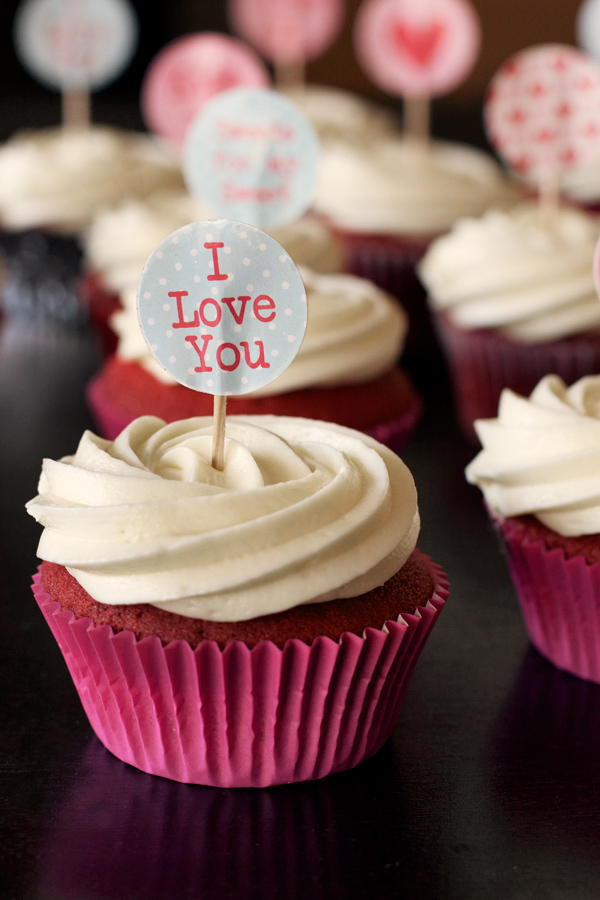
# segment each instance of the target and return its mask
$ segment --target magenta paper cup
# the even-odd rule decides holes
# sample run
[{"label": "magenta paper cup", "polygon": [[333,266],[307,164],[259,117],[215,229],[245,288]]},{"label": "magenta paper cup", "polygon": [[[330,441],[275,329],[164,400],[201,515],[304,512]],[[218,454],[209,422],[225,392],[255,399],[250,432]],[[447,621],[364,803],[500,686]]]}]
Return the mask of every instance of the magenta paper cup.
[{"label": "magenta paper cup", "polygon": [[[363,432],[398,453],[402,451],[422,418],[424,407],[424,400],[415,390],[411,403],[401,415],[395,418],[364,429]],[[99,434],[107,440],[113,440],[137,417],[132,413],[121,410],[105,397],[100,376],[96,376],[88,385],[86,395],[88,406],[96,423]]]},{"label": "magenta paper cup", "polygon": [[468,330],[455,325],[448,315],[437,313],[435,317],[435,326],[448,363],[458,423],[466,438],[473,442],[478,442],[473,424],[476,419],[496,418],[500,394],[505,387],[525,396],[529,396],[541,379],[547,374],[557,374],[569,385],[583,377],[600,372],[600,334],[588,333],[557,341],[534,344],[514,341],[492,329]]},{"label": "magenta paper cup", "polygon": [[345,632],[338,642],[320,636],[310,646],[294,638],[280,650],[270,641],[259,642],[252,650],[237,640],[222,650],[214,641],[204,641],[193,651],[185,641],[173,641],[163,647],[157,636],[137,641],[130,630],[115,634],[109,625],[95,626],[89,618],[78,619],[44,592],[39,572],[34,577],[33,592],[62,652],[91,725],[101,742],[117,757],[143,771],[181,782],[224,787],[257,787],[311,780],[351,768],[376,753],[390,736],[418,656],[448,596],[448,584],[440,567],[425,557],[434,582],[434,591],[428,603],[416,612],[385,623],[382,630],[367,628],[362,637]]},{"label": "magenta paper cup", "polygon": [[533,542],[518,534],[509,520],[497,522],[507,550],[508,565],[516,590],[526,629],[532,643],[541,654],[558,668],[583,679],[600,683],[600,563],[588,564],[582,555],[567,558],[561,548],[547,549],[542,540]]}]

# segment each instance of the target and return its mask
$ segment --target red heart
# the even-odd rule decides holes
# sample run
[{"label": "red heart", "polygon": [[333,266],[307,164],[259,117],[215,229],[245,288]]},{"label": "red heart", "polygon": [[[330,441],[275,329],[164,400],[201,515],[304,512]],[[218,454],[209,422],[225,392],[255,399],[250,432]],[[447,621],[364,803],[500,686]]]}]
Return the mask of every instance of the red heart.
[{"label": "red heart", "polygon": [[425,67],[429,65],[437,52],[439,44],[446,31],[445,22],[435,21],[425,25],[411,24],[397,21],[392,24],[391,33],[392,39],[398,51],[410,57],[413,62],[420,66]]}]

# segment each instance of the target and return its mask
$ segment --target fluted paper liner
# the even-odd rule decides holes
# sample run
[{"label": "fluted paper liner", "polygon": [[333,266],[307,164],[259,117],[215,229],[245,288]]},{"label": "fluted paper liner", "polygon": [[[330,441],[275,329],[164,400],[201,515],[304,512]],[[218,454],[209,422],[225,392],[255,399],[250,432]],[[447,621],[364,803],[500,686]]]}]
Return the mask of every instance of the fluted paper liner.
[{"label": "fluted paper liner", "polygon": [[600,683],[600,563],[588,564],[582,556],[567,558],[561,548],[547,549],[542,540],[534,542],[512,532],[509,519],[507,524],[498,522],[507,550],[509,568],[517,593],[526,629],[531,641],[538,651],[558,668],[584,679]]},{"label": "fluted paper liner", "polygon": [[519,394],[528,396],[546,374],[557,374],[569,385],[583,377],[600,372],[600,335],[589,332],[560,340],[535,343],[526,343],[512,340],[493,329],[469,330],[456,325],[447,314],[435,313],[434,318],[435,326],[449,366],[457,418],[462,431],[469,441],[478,441],[473,426],[475,419],[496,418],[500,394],[504,388],[509,388]]},{"label": "fluted paper liner", "polygon": [[345,632],[338,642],[319,636],[311,646],[293,638],[281,649],[264,640],[251,649],[237,640],[223,650],[213,641],[202,642],[194,651],[185,641],[173,641],[163,647],[156,636],[137,641],[130,630],[115,634],[109,625],[95,626],[89,618],[77,619],[72,612],[65,611],[44,591],[39,572],[34,577],[33,592],[63,654],[92,728],[105,746],[120,759],[148,773],[183,782],[225,787],[256,787],[316,779],[351,768],[377,752],[391,734],[416,661],[449,593],[441,568],[426,558],[434,583],[434,593],[426,605],[413,614],[386,623],[382,630],[368,628],[362,637]]}]

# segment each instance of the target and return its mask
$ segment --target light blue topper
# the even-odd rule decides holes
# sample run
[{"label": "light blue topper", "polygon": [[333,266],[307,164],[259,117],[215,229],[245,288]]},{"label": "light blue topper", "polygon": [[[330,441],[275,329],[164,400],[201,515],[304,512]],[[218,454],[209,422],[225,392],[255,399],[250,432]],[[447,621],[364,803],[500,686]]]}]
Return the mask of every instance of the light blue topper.
[{"label": "light blue topper", "polygon": [[290,256],[273,238],[249,224],[220,219],[193,223],[177,230],[157,246],[146,263],[140,282],[138,297],[138,314],[141,328],[153,356],[177,381],[195,390],[221,396],[245,394],[269,383],[285,370],[297,353],[304,336],[307,320],[307,303],[304,285]]},{"label": "light blue topper", "polygon": [[312,203],[316,184],[319,155],[319,142],[313,127],[296,103],[273,90],[253,88],[237,88],[220,93],[204,106],[189,128],[184,150],[184,171],[189,190],[201,198],[215,214],[265,228],[287,224],[300,218]]}]

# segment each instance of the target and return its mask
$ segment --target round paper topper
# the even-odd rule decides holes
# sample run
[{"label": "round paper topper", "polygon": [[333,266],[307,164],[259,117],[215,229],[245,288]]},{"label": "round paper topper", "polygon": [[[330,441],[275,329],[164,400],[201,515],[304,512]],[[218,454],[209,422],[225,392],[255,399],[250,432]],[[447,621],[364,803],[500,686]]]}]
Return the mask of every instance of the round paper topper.
[{"label": "round paper topper", "polygon": [[177,381],[195,390],[224,396],[243,394],[267,385],[286,369],[298,351],[306,330],[307,306],[305,289],[297,269],[286,251],[270,236],[249,225],[221,219],[192,223],[174,232],[157,246],[147,262],[141,277],[138,296],[138,312],[141,328],[153,356]]},{"label": "round paper topper", "polygon": [[578,44],[588,53],[596,59],[600,59],[600,2],[597,0],[585,0],[580,6],[575,21],[575,33]]},{"label": "round paper topper", "polygon": [[473,6],[466,0],[366,0],[359,9],[354,26],[354,44],[358,61],[369,78],[382,89],[390,94],[408,96],[435,96],[448,93],[464,80],[476,62],[481,42],[481,27]]},{"label": "round paper topper", "polygon": [[238,88],[219,95],[206,105],[190,127],[184,151],[184,173],[190,191],[200,196],[216,214],[262,227],[273,227],[289,223],[300,217],[311,204],[316,183],[319,154],[319,143],[312,125],[294,102],[276,91],[260,89]]},{"label": "round paper topper", "polygon": [[312,60],[321,56],[337,37],[342,27],[345,9],[343,0],[231,0],[229,12],[232,29],[250,43],[265,57],[275,63]]},{"label": "round paper topper", "polygon": [[270,80],[266,67],[254,51],[236,39],[220,34],[209,32],[184,36],[173,41],[160,51],[147,70],[142,87],[141,98],[142,111],[147,125],[154,132],[178,144],[182,144],[191,121],[208,100],[222,91],[243,85],[254,87],[268,87]]},{"label": "round paper topper", "polygon": [[584,53],[570,46],[550,44],[527,49],[513,56],[502,66],[491,81],[485,104],[485,122],[491,143],[515,171],[534,180],[557,176],[562,170],[579,165],[600,155],[600,66]]},{"label": "round paper topper", "polygon": [[14,25],[14,39],[16,52],[24,66],[41,82],[54,89],[62,91],[97,90],[112,82],[128,65],[135,51],[138,31],[137,20],[132,7],[127,0],[25,0],[18,9]]}]

